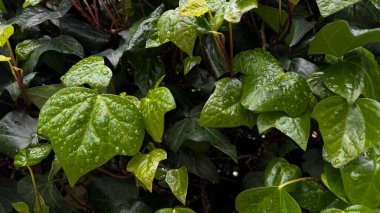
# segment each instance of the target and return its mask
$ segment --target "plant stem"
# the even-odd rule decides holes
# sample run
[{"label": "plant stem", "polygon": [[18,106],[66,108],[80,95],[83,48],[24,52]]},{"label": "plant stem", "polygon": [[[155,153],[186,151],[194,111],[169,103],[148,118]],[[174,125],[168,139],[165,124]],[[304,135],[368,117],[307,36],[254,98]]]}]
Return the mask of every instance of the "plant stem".
[{"label": "plant stem", "polygon": [[279,21],[278,28],[278,32],[281,33],[282,27],[282,0],[279,0],[278,11],[278,16],[279,14],[278,21]]},{"label": "plant stem", "polygon": [[36,184],[34,175],[32,170],[30,166],[27,165],[26,167],[27,167],[30,173],[32,182],[33,188],[35,195],[35,199],[37,199],[38,207],[40,213],[44,212],[42,211],[42,207],[38,191],[37,186]]},{"label": "plant stem", "polygon": [[12,58],[13,66],[14,66],[18,67],[16,59],[12,48],[10,43],[8,39],[6,39],[7,41],[7,46],[9,50],[11,58]]},{"label": "plant stem", "polygon": [[304,181],[308,180],[317,179],[321,179],[318,177],[302,177],[304,178],[300,178],[292,180],[291,180],[280,185],[279,187],[280,189],[283,188],[288,185],[295,183]]},{"label": "plant stem", "polygon": [[231,68],[230,72],[232,73],[233,61],[233,36],[232,23],[229,23],[229,35],[230,39],[229,37],[230,51],[230,64]]}]

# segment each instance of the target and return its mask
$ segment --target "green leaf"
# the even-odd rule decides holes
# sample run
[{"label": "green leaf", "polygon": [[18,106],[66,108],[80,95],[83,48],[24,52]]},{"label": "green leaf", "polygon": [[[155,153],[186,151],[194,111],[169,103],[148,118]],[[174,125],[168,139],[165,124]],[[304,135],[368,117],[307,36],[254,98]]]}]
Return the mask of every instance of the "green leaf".
[{"label": "green leaf", "polygon": [[9,38],[13,35],[14,31],[14,27],[11,25],[4,25],[6,26],[2,25],[2,27],[0,24],[0,47],[3,47],[7,42]]},{"label": "green leaf", "polygon": [[209,11],[209,9],[206,3],[206,0],[188,0],[180,9],[180,16],[200,16]]},{"label": "green leaf", "polygon": [[224,19],[232,23],[236,23],[240,22],[241,18],[243,15],[245,13],[253,9],[258,7],[258,3],[257,0],[231,0],[227,5],[225,9],[225,12]]},{"label": "green leaf", "polygon": [[23,6],[24,8],[30,6],[30,5],[35,6],[39,4],[42,0],[26,0],[23,4]]},{"label": "green leaf", "polygon": [[185,75],[189,73],[193,67],[200,64],[202,60],[202,57],[198,56],[194,56],[196,57],[186,57],[183,62],[184,64],[184,73]]},{"label": "green leaf", "polygon": [[343,9],[348,7],[353,4],[357,3],[360,0],[333,0],[335,1],[327,0],[316,0],[316,2],[318,6],[320,12],[323,17],[326,17]]},{"label": "green leaf", "polygon": [[192,210],[187,208],[179,207],[175,207],[174,209],[170,208],[166,208],[157,210],[155,213],[196,213]]},{"label": "green leaf", "polygon": [[339,169],[337,169],[331,166],[331,164],[327,163],[325,163],[324,168],[324,172],[321,176],[322,181],[327,188],[331,190],[334,194],[342,200],[346,202],[348,202],[345,192],[341,176]]},{"label": "green leaf", "polygon": [[257,123],[259,132],[261,134],[271,128],[276,128],[296,142],[304,151],[306,150],[310,132],[310,121],[311,111],[307,110],[298,117],[291,117],[282,112],[274,112],[260,113],[257,119]]},{"label": "green leaf", "polygon": [[147,154],[139,154],[134,156],[128,163],[127,167],[127,171],[135,173],[134,174],[141,183],[142,183],[148,188],[151,193],[152,191],[152,185],[154,178],[159,162],[166,159],[167,158],[167,154],[165,150],[161,149],[156,149]]},{"label": "green leaf", "polygon": [[240,102],[243,89],[243,85],[238,79],[228,78],[224,78],[215,83],[216,87],[214,93],[210,96],[203,109],[200,118],[199,122],[201,126],[211,127],[215,128],[234,127],[240,126],[244,125],[250,128],[255,125],[256,121],[256,116],[251,112],[245,109]]},{"label": "green leaf", "polygon": [[380,42],[380,28],[358,30],[360,29],[351,29],[346,21],[342,20],[339,20],[332,23],[325,25],[317,34],[312,42],[308,53],[311,54],[328,54],[333,55],[337,57],[341,57],[347,52],[360,46],[362,46],[370,42]]},{"label": "green leaf", "polygon": [[22,200],[20,196],[17,191],[17,181],[13,179],[7,178],[0,178],[0,212],[4,213],[3,212],[7,213],[12,212],[13,206],[12,208],[12,203],[20,202]]},{"label": "green leaf", "polygon": [[[18,98],[19,98],[21,94],[21,90],[19,86],[17,81],[16,81],[14,82],[13,82],[4,87],[5,91],[6,89],[10,95],[12,100],[15,102],[16,102]],[[37,73],[38,72],[32,72],[34,73],[30,73],[23,77],[23,83],[24,87],[29,87],[30,83],[35,77]]]},{"label": "green leaf", "polygon": [[221,6],[222,5],[225,3],[225,0],[206,0],[207,5],[210,11],[212,12],[216,12]]},{"label": "green leaf", "polygon": [[301,115],[305,110],[309,104],[310,99],[308,86],[305,80],[296,73],[289,72],[287,73],[282,73],[276,76],[269,74],[258,76],[244,76],[243,81],[243,92],[241,102],[244,107],[252,111],[262,113],[260,112],[282,111],[293,117]]},{"label": "green leaf", "polygon": [[12,203],[13,208],[19,213],[30,213],[29,206],[24,202],[18,202],[16,203]]},{"label": "green leaf", "polygon": [[[302,173],[301,170],[298,166],[293,164],[289,164],[284,158],[276,158],[272,160],[271,160],[265,170],[264,175],[264,186],[268,187],[275,186],[279,186],[291,180],[296,179],[302,177]],[[293,185],[289,185],[285,187],[286,191],[290,192],[295,190],[296,186],[294,183]]]},{"label": "green leaf", "polygon": [[367,151],[362,155],[358,158],[342,167],[341,172],[342,179],[346,195],[351,202],[355,204],[359,204],[367,206],[373,208],[380,206],[380,197],[375,195],[379,194],[380,188],[380,146],[378,145]]},{"label": "green leaf", "polygon": [[179,151],[178,150],[185,141],[188,140],[188,136],[194,129],[198,127],[198,122],[194,119],[186,118],[184,119],[179,121],[175,123],[168,129],[167,134],[166,140],[165,140],[168,144],[171,150],[175,152]]},{"label": "green leaf", "polygon": [[50,85],[34,87],[26,89],[26,94],[29,100],[34,104],[40,109],[41,109],[48,99],[58,91],[66,87],[62,84],[52,84]]},{"label": "green leaf", "polygon": [[39,60],[40,56],[44,53],[48,51],[54,51],[66,54],[71,54],[76,55],[80,57],[84,57],[84,52],[83,48],[79,42],[70,36],[62,35],[55,38],[42,42],[40,46],[33,50],[29,57],[25,62],[24,66],[24,70],[27,72],[32,72],[35,68]]},{"label": "green leaf", "polygon": [[148,132],[156,142],[162,142],[162,137],[164,130],[164,119],[165,113],[172,110],[176,108],[176,104],[174,98],[171,93],[170,90],[165,87],[161,87],[150,90],[147,94],[146,97],[141,99],[141,112],[145,126]]},{"label": "green leaf", "polygon": [[1,11],[6,14],[7,12],[7,10],[4,4],[3,0],[0,0],[0,11]]},{"label": "green leaf", "polygon": [[101,165],[116,155],[135,155],[140,149],[144,136],[144,125],[139,112],[132,99],[114,95],[104,94],[100,95],[93,90],[85,88],[77,88],[73,87],[63,89],[54,94],[45,104],[41,110],[38,125],[38,132],[49,137],[55,152],[69,180],[70,185],[73,186],[80,176]]},{"label": "green leaf", "polygon": [[320,212],[322,213],[373,213],[375,212],[371,209],[365,206],[359,205],[355,205],[351,206],[346,208],[347,209],[342,210],[334,208],[332,209],[327,209]]},{"label": "green leaf", "polygon": [[26,60],[32,52],[32,51],[42,45],[40,40],[32,39],[34,40],[27,39],[29,40],[25,40],[17,44],[15,50],[17,56],[19,60]]},{"label": "green leaf", "polygon": [[97,56],[92,56],[87,58],[83,59],[71,67],[66,74],[61,77],[61,80],[65,86],[70,87],[81,86],[87,83],[90,87],[99,91],[107,87],[112,77],[112,73],[111,69],[104,65],[104,61],[103,57]]},{"label": "green leaf", "polygon": [[240,193],[237,197],[235,202],[236,210],[240,213],[266,213],[270,212],[285,213],[289,212],[296,213],[300,213],[302,212],[296,201],[284,190],[277,187],[263,187],[259,188],[255,188],[246,190]]},{"label": "green leaf", "polygon": [[344,98],[336,96],[332,96],[318,103],[314,109],[312,116],[314,118],[318,121],[320,131],[321,131],[326,150],[333,166],[338,168],[346,164],[360,155],[368,149],[372,147],[380,141],[380,136],[378,128],[380,119],[380,104],[376,101],[370,99],[360,98],[354,104],[349,105]]},{"label": "green leaf", "polygon": [[378,9],[380,9],[380,1],[378,0],[371,0],[372,4]]},{"label": "green leaf", "polygon": [[194,55],[192,54],[195,42],[198,36],[197,30],[196,19],[193,17],[184,17],[180,16],[180,12],[177,8],[177,10],[168,10],[162,15],[158,21],[157,31],[159,39],[162,41],[168,40],[174,43],[178,47],[190,56]]},{"label": "green leaf", "polygon": [[215,75],[218,78],[222,76],[224,74],[228,72],[228,69],[225,61],[225,57],[224,57],[222,52],[213,35],[207,35],[203,41],[202,39],[203,46],[205,50],[205,55],[206,57],[204,58],[205,62],[209,65],[211,70]]},{"label": "green leaf", "polygon": [[17,154],[16,155],[14,159],[14,164],[16,168],[27,166],[32,166],[38,164],[50,154],[52,148],[50,144],[38,144],[38,145],[31,147],[23,149]]},{"label": "green leaf", "polygon": [[9,156],[14,157],[19,151],[28,147],[33,141],[34,135],[36,134],[36,130],[37,120],[31,117],[24,112],[19,110],[10,112],[3,117],[0,121],[0,152]]},{"label": "green leaf", "polygon": [[171,190],[177,199],[184,205],[186,205],[186,198],[188,187],[188,175],[186,167],[182,167],[178,169],[173,169],[168,171],[165,178],[165,181],[169,186]]},{"label": "green leaf", "polygon": [[334,93],[330,90],[328,89],[323,80],[324,73],[322,72],[314,72],[307,77],[307,83],[312,93],[319,97],[321,99],[325,99],[329,97],[334,95]]},{"label": "green leaf", "polygon": [[62,167],[56,155],[54,155],[54,158],[52,162],[51,161],[51,166],[48,176],[48,181],[52,181],[53,180],[55,175],[62,169]]}]

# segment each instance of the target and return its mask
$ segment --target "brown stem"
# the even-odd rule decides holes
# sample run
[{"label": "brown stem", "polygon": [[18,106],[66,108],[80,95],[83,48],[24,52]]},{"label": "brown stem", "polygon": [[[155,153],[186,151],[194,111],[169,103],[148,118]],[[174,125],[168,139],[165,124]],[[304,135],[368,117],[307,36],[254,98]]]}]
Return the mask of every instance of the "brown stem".
[{"label": "brown stem", "polygon": [[91,7],[88,3],[87,0],[83,0],[83,1],[87,8],[90,14],[93,21],[94,23],[95,21],[96,25],[98,25],[97,20],[93,12]]},{"label": "brown stem", "polygon": [[93,21],[84,10],[80,3],[78,2],[76,1],[78,0],[71,0],[72,5],[73,5],[76,9],[89,23],[94,24]]},{"label": "brown stem", "polygon": [[209,200],[208,195],[206,188],[205,180],[203,179],[201,179],[200,182],[201,193],[201,197],[204,213],[209,213],[211,209],[211,204]]},{"label": "brown stem", "polygon": [[229,72],[232,73],[232,68],[229,57],[228,56],[225,46],[225,40],[223,34],[221,34],[218,32],[213,31],[213,36],[216,43],[218,47],[221,52],[224,59],[224,61],[227,67]]},{"label": "brown stem", "polygon": [[[111,18],[112,22],[113,23],[114,23],[116,27],[120,27],[117,22],[115,18],[112,14],[108,7],[104,1],[105,0],[99,0],[104,7],[108,16]],[[112,28],[111,29],[112,31]]]}]

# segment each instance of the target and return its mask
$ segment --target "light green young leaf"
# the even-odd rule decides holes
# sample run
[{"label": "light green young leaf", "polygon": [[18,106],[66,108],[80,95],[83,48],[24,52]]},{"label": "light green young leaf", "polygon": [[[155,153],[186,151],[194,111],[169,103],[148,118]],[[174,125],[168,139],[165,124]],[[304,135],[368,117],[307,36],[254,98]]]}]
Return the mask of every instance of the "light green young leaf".
[{"label": "light green young leaf", "polygon": [[63,89],[54,94],[45,104],[41,110],[38,125],[38,132],[49,137],[55,152],[69,180],[70,185],[73,186],[78,179],[89,171],[103,164],[116,155],[120,154],[133,156],[139,151],[144,137],[144,125],[139,111],[131,99],[109,94],[104,94],[100,95],[92,89],[73,87]]},{"label": "light green young leaf", "polygon": [[172,42],[190,56],[192,56],[193,49],[195,44],[195,42],[198,36],[197,26],[195,17],[184,17],[180,16],[180,12],[177,8],[176,10],[168,10],[160,17],[158,21],[157,30],[158,36],[160,41],[164,41],[168,40]]},{"label": "light green young leaf", "polygon": [[347,209],[342,210],[334,208],[330,209],[327,209],[320,212],[322,213],[376,213],[373,210],[368,207],[361,205],[354,205],[352,206],[345,208]]},{"label": "light green young leaf", "polygon": [[235,202],[236,210],[240,213],[267,213],[271,212],[282,213],[300,213],[302,212],[296,201],[284,190],[280,188],[276,187],[261,187],[259,188],[254,188],[246,190],[240,193],[237,197]]},{"label": "light green young leaf", "polygon": [[314,118],[318,121],[320,131],[321,131],[326,150],[333,166],[338,168],[346,164],[359,156],[365,151],[372,147],[380,141],[380,136],[378,127],[380,124],[380,103],[374,100],[362,98],[358,99],[354,104],[349,105],[343,97],[333,96],[319,102],[314,109],[312,116]]},{"label": "light green young leaf", "polygon": [[156,142],[161,142],[164,129],[164,121],[165,113],[176,108],[176,104],[174,98],[171,93],[170,90],[165,87],[159,87],[149,91],[146,96],[146,97],[141,99],[141,112],[145,126],[148,132]]},{"label": "light green young leaf", "polygon": [[155,213],[196,213],[192,210],[187,208],[179,207],[175,207],[174,209],[170,208],[166,208],[157,210]]},{"label": "light green young leaf", "polygon": [[188,74],[191,70],[195,66],[200,64],[202,60],[202,57],[198,56],[194,56],[196,57],[186,57],[183,62],[184,64],[184,75]]},{"label": "light green young leaf", "polygon": [[13,208],[19,213],[30,213],[29,206],[24,202],[15,202],[17,203],[12,203]]},{"label": "light green young leaf", "polygon": [[257,8],[258,4],[257,0],[230,0],[228,4],[225,9],[225,12],[224,19],[232,23],[236,23],[240,22],[241,18],[243,15],[245,13],[255,8]]},{"label": "light green young leaf", "polygon": [[339,20],[332,23],[325,25],[317,34],[312,42],[308,53],[311,54],[328,54],[333,55],[337,57],[341,57],[347,52],[351,50],[364,45],[370,42],[380,42],[380,28],[368,29],[362,29],[364,30],[350,28],[347,22],[343,20]]},{"label": "light green young leaf", "polygon": [[34,104],[40,109],[41,109],[48,99],[58,91],[61,89],[65,88],[66,87],[62,84],[52,84],[50,85],[49,85],[34,87],[26,89],[26,94],[29,100]]},{"label": "light green young leaf", "polygon": [[112,77],[112,73],[111,69],[104,65],[104,61],[103,57],[97,56],[93,56],[83,59],[71,67],[66,74],[61,77],[61,81],[68,87],[83,86],[81,85],[88,84],[92,88],[99,91],[107,87]]},{"label": "light green young leaf", "polygon": [[255,125],[256,121],[256,115],[250,111],[245,109],[240,102],[243,90],[243,86],[241,82],[237,79],[228,78],[224,78],[215,83],[216,87],[215,91],[213,93],[209,98],[202,110],[199,122],[201,126],[216,128],[235,127],[244,125],[250,128]]},{"label": "light green young leaf", "polygon": [[351,5],[356,3],[361,0],[332,0],[334,1],[328,0],[316,0],[318,7],[322,16],[325,17],[326,17],[332,14],[350,6]]},{"label": "light green young leaf", "polygon": [[207,5],[210,11],[212,12],[216,12],[221,6],[222,5],[227,1],[224,0],[206,0]]},{"label": "light green young leaf", "polygon": [[32,5],[30,6],[35,6],[41,2],[43,0],[26,0],[23,4],[23,6],[24,8],[29,6]]},{"label": "light green young leaf", "polygon": [[169,186],[171,190],[177,199],[184,205],[186,205],[186,198],[188,187],[188,175],[186,167],[182,167],[178,169],[173,169],[168,171],[165,178],[165,181]]},{"label": "light green young leaf", "polygon": [[307,109],[304,113],[297,117],[291,117],[282,112],[274,112],[260,113],[257,119],[257,123],[258,129],[261,134],[271,128],[276,128],[296,142],[304,151],[306,150],[310,132],[310,121],[311,111]]},{"label": "light green young leaf", "polygon": [[16,155],[14,159],[14,166],[17,168],[27,166],[32,166],[38,164],[50,154],[52,148],[50,144],[39,144],[39,145],[23,149],[18,153]]},{"label": "light green young leaf", "polygon": [[11,25],[4,25],[6,26],[2,25],[2,27],[0,24],[0,47],[3,47],[7,42],[9,38],[13,35],[14,31],[14,27]]},{"label": "light green young leaf", "polygon": [[131,172],[135,173],[134,174],[140,182],[146,186],[151,193],[152,191],[152,185],[154,178],[159,162],[166,159],[167,158],[167,154],[165,150],[161,149],[156,149],[147,154],[139,154],[134,156],[128,163],[127,167],[127,171]]},{"label": "light green young leaf", "polygon": [[180,9],[180,16],[200,16],[209,11],[209,9],[207,5],[206,0],[188,0]]},{"label": "light green young leaf", "polygon": [[[291,180],[296,179],[302,177],[302,173],[300,168],[297,165],[291,164],[286,160],[283,158],[274,158],[276,159],[271,160],[265,170],[264,175],[264,186],[268,187],[275,186],[279,186]],[[284,188],[286,191],[291,192],[295,190],[297,185],[293,184],[289,185]]]}]

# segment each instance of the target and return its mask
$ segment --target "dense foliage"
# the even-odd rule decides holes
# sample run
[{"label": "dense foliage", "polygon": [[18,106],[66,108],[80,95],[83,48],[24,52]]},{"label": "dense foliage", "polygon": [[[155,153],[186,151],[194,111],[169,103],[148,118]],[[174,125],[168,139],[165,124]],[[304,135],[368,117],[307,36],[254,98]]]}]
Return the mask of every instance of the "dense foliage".
[{"label": "dense foliage", "polygon": [[292,212],[353,212],[380,212],[380,69],[378,63],[380,52],[380,0],[178,0],[138,0],[0,0],[1,19],[0,32],[0,117],[0,213],[19,212],[145,212],[167,213],[216,212],[265,213]]}]

